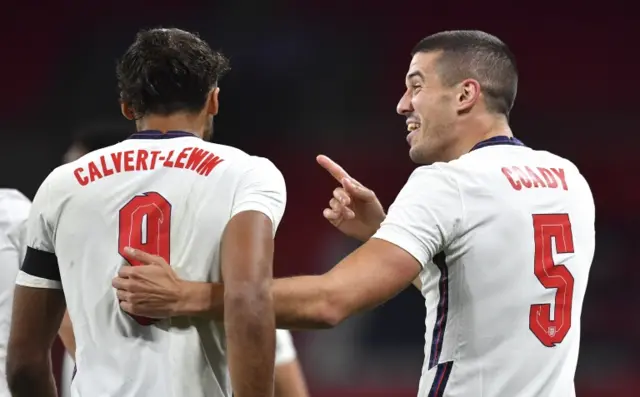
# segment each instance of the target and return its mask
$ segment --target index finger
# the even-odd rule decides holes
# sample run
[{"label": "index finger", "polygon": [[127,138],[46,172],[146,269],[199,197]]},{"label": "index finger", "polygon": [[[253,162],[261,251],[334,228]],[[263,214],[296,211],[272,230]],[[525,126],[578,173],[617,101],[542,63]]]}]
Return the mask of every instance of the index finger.
[{"label": "index finger", "polygon": [[331,176],[335,178],[338,182],[342,182],[343,178],[350,178],[349,174],[339,165],[328,157],[324,155],[318,155],[316,159],[319,165],[329,172]]},{"label": "index finger", "polygon": [[137,260],[141,262],[146,265],[152,264],[156,260],[157,256],[148,253],[131,247],[125,247],[124,252],[129,258]]}]

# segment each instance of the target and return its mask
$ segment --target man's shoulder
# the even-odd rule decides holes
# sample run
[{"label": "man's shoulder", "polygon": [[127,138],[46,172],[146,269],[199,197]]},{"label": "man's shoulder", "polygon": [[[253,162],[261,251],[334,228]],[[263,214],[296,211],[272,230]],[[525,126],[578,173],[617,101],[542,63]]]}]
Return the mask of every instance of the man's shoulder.
[{"label": "man's shoulder", "polygon": [[49,192],[48,194],[55,194],[59,192],[63,192],[68,191],[75,179],[73,177],[74,170],[79,166],[76,164],[82,160],[82,158],[72,162],[58,166],[52,170],[46,178],[43,184]]},{"label": "man's shoulder", "polygon": [[196,147],[207,150],[220,156],[224,156],[230,158],[242,158],[251,157],[251,155],[240,149],[236,147],[207,141],[201,140],[196,145]]},{"label": "man's shoulder", "polygon": [[0,188],[0,207],[5,208],[9,207],[13,205],[30,205],[30,200],[26,196],[16,189],[4,188]]},{"label": "man's shoulder", "polygon": [[433,163],[435,164],[419,166],[412,172],[404,186],[399,196],[406,199],[412,197],[411,201],[416,201],[434,203],[439,202],[440,204],[447,203],[454,205],[458,200],[460,193],[458,182],[448,163]]},{"label": "man's shoulder", "polygon": [[572,173],[580,174],[578,167],[568,159],[545,150],[538,150],[522,146],[499,145],[480,149],[466,154],[455,160],[445,163],[434,163],[444,174],[457,179],[463,186],[467,182],[472,185],[486,177],[502,178],[503,168],[511,169],[515,167],[516,171],[522,169],[526,174],[528,169],[547,168],[561,168]]},{"label": "man's shoulder", "polygon": [[199,147],[212,153],[221,158],[230,165],[229,169],[234,172],[240,175],[258,170],[264,173],[279,171],[273,162],[267,158],[250,154],[236,147],[208,142],[203,142]]},{"label": "man's shoulder", "polygon": [[409,182],[413,181],[423,183],[436,183],[456,184],[455,175],[460,166],[455,164],[452,162],[437,162],[432,164],[419,166],[413,171],[409,178]]},{"label": "man's shoulder", "polygon": [[15,189],[0,189],[0,235],[3,239],[1,245],[8,244],[19,248],[23,246],[23,242],[31,206],[31,201],[19,191]]},{"label": "man's shoulder", "polygon": [[29,199],[16,189],[4,189],[0,189],[0,228],[2,228],[4,232],[26,221],[29,215],[31,204]]},{"label": "man's shoulder", "polygon": [[252,165],[259,164],[263,164],[270,161],[264,157],[253,155],[233,146],[226,145],[203,141],[198,147],[206,150],[228,161],[239,162],[237,163]]},{"label": "man's shoulder", "polygon": [[500,145],[496,145],[483,148],[470,152],[453,161],[445,164],[452,168],[463,168],[468,169],[481,170],[486,166],[492,167],[495,164],[516,159],[522,162],[537,162],[559,163],[575,166],[571,161],[564,157],[549,151],[536,149],[524,146]]}]

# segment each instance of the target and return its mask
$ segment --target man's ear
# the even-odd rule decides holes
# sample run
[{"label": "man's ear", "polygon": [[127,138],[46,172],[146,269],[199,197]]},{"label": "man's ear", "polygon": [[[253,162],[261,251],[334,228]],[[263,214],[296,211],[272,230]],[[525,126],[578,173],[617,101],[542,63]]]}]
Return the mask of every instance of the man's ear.
[{"label": "man's ear", "polygon": [[456,97],[458,110],[459,113],[462,113],[470,111],[476,103],[480,97],[481,93],[480,85],[478,81],[474,79],[466,79],[459,84],[459,91]]},{"label": "man's ear", "polygon": [[207,100],[207,113],[211,115],[215,116],[218,114],[219,108],[219,102],[218,95],[219,97],[220,88],[219,87],[215,87],[209,92]]},{"label": "man's ear", "polygon": [[131,107],[127,104],[126,103],[121,101],[120,105],[121,107],[121,112],[122,114],[126,119],[131,121],[135,119],[135,113]]}]

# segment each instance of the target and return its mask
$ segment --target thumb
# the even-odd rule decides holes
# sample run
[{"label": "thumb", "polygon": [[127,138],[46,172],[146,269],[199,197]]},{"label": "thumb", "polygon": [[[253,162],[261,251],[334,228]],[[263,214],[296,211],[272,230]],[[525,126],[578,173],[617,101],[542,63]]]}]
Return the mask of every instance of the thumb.
[{"label": "thumb", "polygon": [[163,261],[160,257],[129,247],[125,247],[125,253],[133,259],[135,259],[141,262],[145,265],[163,265]]},{"label": "thumb", "polygon": [[370,200],[375,197],[374,193],[369,189],[360,184],[354,180],[350,178],[343,178],[341,181],[343,187],[347,192],[350,196],[363,200]]}]

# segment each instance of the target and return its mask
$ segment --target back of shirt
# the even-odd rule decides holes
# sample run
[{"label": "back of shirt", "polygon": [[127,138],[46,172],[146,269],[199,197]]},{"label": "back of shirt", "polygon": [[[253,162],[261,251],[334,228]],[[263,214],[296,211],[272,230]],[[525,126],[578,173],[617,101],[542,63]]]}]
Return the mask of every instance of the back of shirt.
[{"label": "back of shirt", "polygon": [[[36,197],[29,223],[28,244],[32,249],[55,253],[76,338],[77,375],[72,384],[72,396],[137,396],[142,395],[186,397],[231,396],[226,360],[226,345],[223,325],[193,318],[176,318],[153,323],[147,319],[134,319],[120,310],[111,281],[123,264],[124,248],[128,246],[162,256],[173,265],[179,277],[187,280],[208,282],[221,281],[219,247],[226,224],[237,213],[250,210],[263,212],[273,221],[274,233],[283,214],[286,198],[284,180],[274,165],[266,159],[249,156],[238,149],[206,142],[188,133],[146,131],[135,134],[124,142],[89,154],[74,162],[56,169],[42,185]],[[42,283],[55,288],[57,283],[43,271],[42,275],[21,273],[18,282],[23,285]]]},{"label": "back of shirt", "polygon": [[427,311],[425,342],[425,360],[419,396],[522,396],[569,397],[575,395],[573,381],[577,362],[580,336],[580,316],[595,245],[594,219],[595,213],[593,198],[587,182],[572,163],[555,155],[497,139],[497,144],[487,144],[449,163],[440,163],[417,169],[391,208],[387,219],[376,236],[392,242],[412,253],[423,266],[421,276]]}]

